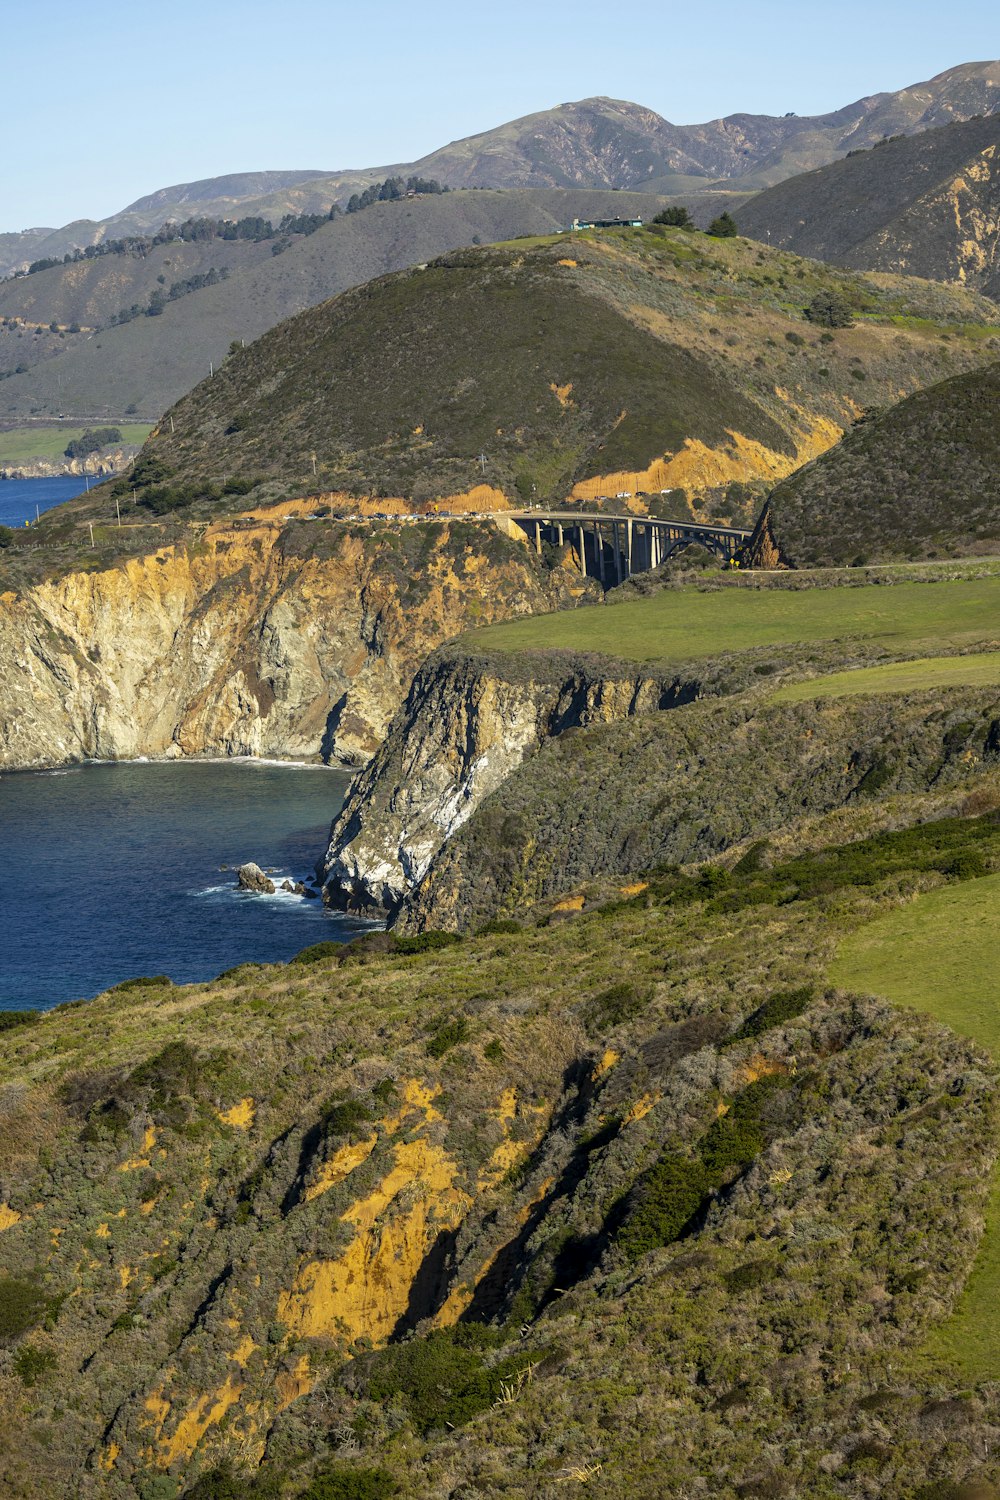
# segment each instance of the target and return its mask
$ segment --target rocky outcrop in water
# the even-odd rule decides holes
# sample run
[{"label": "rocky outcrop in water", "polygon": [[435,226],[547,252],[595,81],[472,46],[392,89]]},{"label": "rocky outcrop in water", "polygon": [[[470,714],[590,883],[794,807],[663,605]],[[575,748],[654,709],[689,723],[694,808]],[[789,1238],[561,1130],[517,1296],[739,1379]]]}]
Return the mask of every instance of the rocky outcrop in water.
[{"label": "rocky outcrop in water", "polygon": [[[274,894],[276,889],[274,884],[257,863],[249,862],[240,866],[237,872],[237,885],[240,890],[257,894]],[[289,881],[283,884],[283,889],[290,889]]]}]

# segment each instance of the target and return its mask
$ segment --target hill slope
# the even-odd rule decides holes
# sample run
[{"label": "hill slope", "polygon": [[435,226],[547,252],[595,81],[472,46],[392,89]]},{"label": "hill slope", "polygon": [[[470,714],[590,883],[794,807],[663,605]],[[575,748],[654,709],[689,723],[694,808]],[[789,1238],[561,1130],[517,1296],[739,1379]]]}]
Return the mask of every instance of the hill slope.
[{"label": "hill slope", "polygon": [[[983,363],[998,314],[992,302],[918,282],[880,283],[781,255],[741,240],[721,241],[655,229],[460,252],[419,269],[369,284],[300,315],[237,354],[179,403],[148,443],[139,480],[195,501],[228,475],[264,483],[260,494],[338,492],[432,499],[461,492],[486,479],[510,496],[557,500],[682,486],[696,493],[731,480],[777,479],[831,444],[858,413],[858,399],[886,403],[940,373]],[[859,325],[823,339],[801,312],[820,288],[833,285],[867,311]]]},{"label": "hill slope", "polygon": [[748,234],[802,254],[858,268],[898,272],[945,280],[958,279],[993,296],[1000,294],[1000,116],[949,125],[911,138],[896,140],[783,183],[753,199],[740,210],[740,225]]},{"label": "hill slope", "polygon": [[[585,191],[540,190],[507,192],[465,192],[378,204],[335,220],[308,237],[296,236],[282,254],[272,254],[276,242],[168,243],[139,258],[125,253],[55,268],[0,284],[0,319],[19,320],[11,327],[0,326],[0,373],[8,374],[24,363],[27,371],[0,381],[0,417],[73,414],[86,418],[118,417],[132,404],[152,420],[224,359],[233,339],[253,340],[280,321],[344,289],[467,244],[552,232],[579,217],[648,214],[660,204],[646,195]],[[169,302],[159,317],[139,317],[122,327],[104,327],[92,338],[93,326],[134,303],[148,304],[151,294],[174,283],[214,268],[227,271],[230,279]],[[65,326],[78,322],[85,332],[49,332],[52,319]]]},{"label": "hill slope", "polygon": [[[920,1356],[928,1329],[943,1327],[974,1261],[997,1142],[997,1080],[988,1056],[924,1017],[824,983],[837,941],[898,906],[901,889],[976,890],[962,872],[1000,858],[996,818],[952,818],[735,875],[655,873],[568,921],[564,910],[524,929],[510,922],[461,942],[379,935],[330,954],[322,945],[286,967],[247,966],[188,989],[150,978],[40,1018],[16,1017],[0,1037],[0,1290],[1,1487],[7,1500],[194,1495],[200,1500],[475,1495],[491,1500],[562,1493],[597,1476],[608,1500],[676,1500],[693,1495],[835,1495],[899,1500],[997,1476],[995,1350],[974,1392],[965,1370]],[[974,697],[942,706],[936,733],[991,706]],[[670,720],[705,720],[697,706],[644,720],[645,735],[670,734]],[[801,744],[810,721],[802,709],[779,723]]]},{"label": "hill slope", "polygon": [[735,114],[699,125],[677,126],[642,105],[601,97],[558,105],[446,145],[415,162],[337,172],[307,171],[247,173],[176,185],[150,194],[108,219],[0,236],[0,273],[110,237],[156,229],[168,219],[183,220],[192,212],[229,216],[236,212],[280,217],[285,213],[315,212],[393,174],[435,177],[453,187],[597,187],[691,193],[734,178],[745,191],[764,187],[900,132],[913,133],[954,120],[992,112],[1000,103],[1000,64],[965,63],[902,90],[871,95],[828,114],[806,117]]},{"label": "hill slope", "polygon": [[876,413],[848,433],[840,444],[775,488],[758,529],[757,546],[774,546],[783,560],[795,566],[847,565],[860,556],[867,560],[992,553],[1000,549],[1000,364],[952,379],[915,394],[887,411]]}]

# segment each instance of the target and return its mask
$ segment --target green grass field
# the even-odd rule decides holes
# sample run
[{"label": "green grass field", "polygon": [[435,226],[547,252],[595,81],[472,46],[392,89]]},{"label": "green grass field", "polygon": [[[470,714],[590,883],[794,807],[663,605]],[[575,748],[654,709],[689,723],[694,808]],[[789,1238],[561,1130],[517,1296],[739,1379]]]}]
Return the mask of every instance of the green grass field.
[{"label": "green grass field", "polygon": [[955,657],[932,657],[832,673],[816,678],[784,685],[773,696],[773,702],[794,702],[823,697],[840,697],[891,692],[911,692],[951,686],[1000,686],[1000,652],[985,653]]},{"label": "green grass field", "polygon": [[[1000,874],[941,888],[861,928],[841,944],[829,978],[843,988],[882,994],[902,1006],[927,1011],[962,1035],[972,1038],[1000,1062],[1000,980],[997,955],[1000,951],[1000,879]],[[953,1313],[931,1336],[927,1353],[950,1361],[968,1380],[1000,1379],[1000,1174],[995,1181],[983,1239],[974,1269]]]},{"label": "green grass field", "polygon": [[469,648],[515,652],[554,648],[599,652],[638,661],[682,661],[770,645],[790,645],[856,637],[902,650],[956,648],[997,640],[1000,629],[1000,579],[999,575],[976,579],[800,590],[727,588],[714,591],[668,590],[652,597],[529,618],[480,630],[463,637]]},{"label": "green grass field", "polygon": [[[36,458],[55,460],[61,457],[69,441],[81,436],[87,428],[83,426],[66,427],[42,426],[17,428],[0,432],[0,464],[17,464]],[[116,426],[122,432],[122,443],[140,445],[144,443],[151,429],[150,424],[126,424],[101,421],[90,426]]]}]

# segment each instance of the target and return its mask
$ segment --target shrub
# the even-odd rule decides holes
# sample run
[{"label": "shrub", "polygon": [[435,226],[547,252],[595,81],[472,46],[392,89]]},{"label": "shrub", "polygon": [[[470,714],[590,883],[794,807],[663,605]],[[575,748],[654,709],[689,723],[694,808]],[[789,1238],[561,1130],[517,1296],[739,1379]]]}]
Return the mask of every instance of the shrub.
[{"label": "shrub", "polygon": [[479,935],[487,936],[498,935],[513,935],[522,931],[520,923],[512,919],[495,919],[482,926],[479,930]]},{"label": "shrub", "polygon": [[32,1010],[12,1010],[8,1011],[0,1011],[0,1033],[22,1026],[34,1024],[40,1019],[40,1013]]},{"label": "shrub", "polygon": [[312,965],[342,956],[344,945],[338,942],[327,940],[310,945],[301,950],[289,960],[289,964],[300,965]]},{"label": "shrub", "polygon": [[172,986],[172,982],[167,974],[148,976],[137,976],[123,981],[111,988],[107,993],[112,994],[128,992],[135,989]]},{"label": "shrub", "polygon": [[643,1011],[651,998],[649,987],[640,987],[628,982],[619,982],[589,1001],[586,1008],[587,1019],[592,1025],[603,1028],[620,1024],[633,1019]]},{"label": "shrub", "polygon": [[668,207],[655,215],[651,222],[655,224],[683,228],[695,228],[694,223],[687,208],[677,205]]},{"label": "shrub", "polygon": [[757,1036],[770,1029],[779,1026],[801,1014],[808,1006],[814,994],[813,986],[804,986],[793,990],[775,993],[765,1001],[747,1018],[730,1039],[732,1043]]},{"label": "shrub", "polygon": [[368,1380],[368,1395],[375,1401],[402,1399],[415,1426],[424,1435],[437,1428],[460,1426],[493,1403],[501,1392],[501,1381],[513,1378],[528,1360],[516,1356],[489,1367],[484,1356],[498,1336],[482,1325],[469,1324],[435,1331],[424,1337],[384,1349],[373,1359]]},{"label": "shrub", "polygon": [[0,1275],[0,1344],[13,1341],[40,1320],[45,1308],[45,1298],[37,1286],[30,1282]]},{"label": "shrub", "polygon": [[14,1359],[14,1368],[26,1387],[33,1387],[41,1377],[56,1367],[58,1361],[53,1350],[43,1350],[27,1343],[20,1348]]},{"label": "shrub", "polygon": [[736,237],[739,231],[736,222],[728,212],[724,212],[710,223],[707,231],[710,236],[723,238]]},{"label": "shrub", "polygon": [[969,849],[961,852],[945,866],[944,872],[960,880],[966,880],[980,878],[988,873],[988,869],[982,853],[975,849]]},{"label": "shrub", "polygon": [[428,1041],[427,1046],[428,1053],[432,1058],[440,1059],[453,1047],[466,1040],[469,1034],[468,1021],[464,1018],[459,1018],[444,1023],[437,1028]]},{"label": "shrub", "polygon": [[412,955],[441,949],[454,945],[461,941],[459,934],[435,930],[430,930],[410,937],[403,937],[395,939],[394,951],[403,955]]},{"label": "shrub", "polygon": [[64,451],[66,457],[72,459],[85,457],[113,444],[122,442],[121,430],[113,426],[105,428],[87,429],[80,437],[70,441]]},{"label": "shrub", "polygon": [[773,1280],[779,1273],[779,1268],[776,1262],[767,1258],[743,1263],[724,1274],[723,1279],[728,1291],[735,1293],[747,1290],[752,1290]]},{"label": "shrub", "polygon": [[617,1236],[617,1244],[632,1261],[637,1260],[650,1251],[673,1243],[698,1211],[711,1185],[703,1162],[685,1157],[675,1152],[664,1153],[639,1180],[627,1198],[624,1211],[624,1222]]},{"label": "shrub", "polygon": [[390,1471],[383,1468],[361,1468],[345,1463],[338,1463],[319,1471],[303,1494],[303,1500],[386,1500],[398,1493],[398,1485]]},{"label": "shrub", "polygon": [[828,328],[848,328],[853,326],[852,310],[845,298],[837,292],[826,290],[817,293],[805,310],[805,316],[810,321]]}]

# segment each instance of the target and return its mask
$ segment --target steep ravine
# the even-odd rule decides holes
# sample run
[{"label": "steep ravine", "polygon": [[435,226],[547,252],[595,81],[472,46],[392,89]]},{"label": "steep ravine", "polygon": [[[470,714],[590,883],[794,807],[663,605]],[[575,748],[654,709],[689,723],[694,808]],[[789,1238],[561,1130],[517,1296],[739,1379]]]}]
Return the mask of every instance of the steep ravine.
[{"label": "steep ravine", "polygon": [[19,592],[0,589],[0,769],[28,768],[86,759],[190,754],[316,756],[357,764],[375,751],[420,662],[435,646],[468,626],[571,604],[589,587],[566,570],[543,571],[528,547],[485,526],[439,525],[392,530],[283,528],[279,522],[236,520],[209,526],[197,539],[93,573],[74,571]]}]

